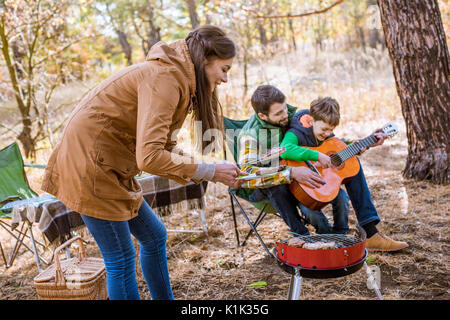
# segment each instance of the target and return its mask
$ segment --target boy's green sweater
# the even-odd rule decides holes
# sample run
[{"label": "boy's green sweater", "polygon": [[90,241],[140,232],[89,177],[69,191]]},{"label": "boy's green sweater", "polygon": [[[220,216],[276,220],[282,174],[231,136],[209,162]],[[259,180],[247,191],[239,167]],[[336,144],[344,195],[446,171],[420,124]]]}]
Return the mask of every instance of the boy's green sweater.
[{"label": "boy's green sweater", "polygon": [[296,135],[291,132],[287,132],[283,138],[282,142],[281,142],[280,146],[286,148],[286,150],[281,156],[282,159],[287,159],[299,161],[304,161],[308,160],[313,161],[318,161],[318,156],[320,152],[299,146],[298,140]]}]

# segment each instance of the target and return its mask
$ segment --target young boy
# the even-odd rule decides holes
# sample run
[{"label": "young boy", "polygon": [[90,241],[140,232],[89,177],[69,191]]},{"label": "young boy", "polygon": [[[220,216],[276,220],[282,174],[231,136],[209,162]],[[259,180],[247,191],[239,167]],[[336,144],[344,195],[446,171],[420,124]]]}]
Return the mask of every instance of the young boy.
[{"label": "young boy", "polygon": [[[335,128],[339,123],[340,116],[339,109],[339,105],[336,100],[329,97],[316,99],[312,102],[309,110],[300,110],[293,117],[289,128],[282,141],[281,146],[286,147],[286,151],[281,157],[285,159],[319,161],[325,169],[332,166],[330,157],[317,151],[309,150],[300,146],[307,146],[314,147],[318,146],[326,139],[334,136],[333,132]],[[359,225],[366,231],[367,235],[366,246],[368,250],[375,251],[395,251],[400,250],[408,246],[406,242],[396,241],[380,233],[375,226],[381,221],[372,202],[370,192],[367,185],[362,167],[362,165],[357,175],[349,182],[345,186],[355,212]],[[373,146],[381,145],[386,137],[379,129],[373,134],[378,140]],[[346,221],[342,220],[342,212],[335,219],[333,228],[342,228]],[[339,194],[345,193],[342,189]],[[364,148],[360,154],[364,152]]]},{"label": "young boy", "polygon": [[[332,166],[330,160],[329,156],[314,150],[301,147],[302,146],[319,146],[324,139],[333,136],[333,131],[339,122],[339,106],[335,100],[330,98],[313,100],[310,110],[301,110],[294,115],[289,128],[284,137],[281,146],[286,148],[285,153],[281,155],[281,158],[299,161],[319,161],[324,169]],[[315,227],[318,233],[325,233],[346,234],[348,230],[349,199],[347,194],[344,190],[340,189],[336,198],[331,202],[333,215],[333,227],[329,224],[328,220],[322,212],[309,209],[300,203],[299,207],[306,219]],[[351,141],[345,141],[347,144]],[[310,115],[314,114],[315,118]]]}]

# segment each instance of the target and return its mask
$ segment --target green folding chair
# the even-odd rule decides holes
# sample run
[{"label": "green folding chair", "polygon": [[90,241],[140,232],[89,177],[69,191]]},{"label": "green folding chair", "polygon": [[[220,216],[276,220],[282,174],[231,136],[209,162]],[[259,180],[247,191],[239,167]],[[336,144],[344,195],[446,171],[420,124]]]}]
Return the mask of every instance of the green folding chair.
[{"label": "green folding chair", "polygon": [[[272,205],[268,199],[258,202],[254,202],[249,200],[244,188],[234,189],[230,187],[228,190],[230,197],[235,233],[238,246],[244,246],[251,234],[254,233],[269,256],[273,256],[258,232],[257,228],[266,216],[268,214],[274,214],[281,217],[277,211]],[[245,124],[246,124],[247,120],[234,120],[224,117],[224,126],[226,142],[224,145],[224,149],[225,159],[227,159],[226,152],[227,146],[232,155],[235,162],[238,163],[238,134]],[[240,242],[235,209],[235,203],[246,220],[250,227],[250,231],[247,234],[244,241]],[[238,199],[239,198],[248,202],[260,211],[256,219],[252,222]]]},{"label": "green folding chair", "polygon": [[[46,250],[46,245],[36,240],[32,228],[32,222],[28,221],[21,222],[18,227],[15,228],[7,221],[12,219],[12,213],[11,202],[24,200],[38,197],[38,194],[31,189],[27,179],[24,167],[28,166],[40,168],[45,168],[45,165],[24,165],[22,157],[19,147],[17,143],[13,143],[0,151],[0,226],[10,234],[16,240],[10,256],[8,260],[2,245],[0,241],[0,250],[6,269],[12,266],[22,245],[34,254],[39,271],[43,271],[39,262],[44,262],[47,266],[49,263],[39,255],[37,247],[39,245]],[[26,238],[31,241],[31,247],[25,243]]]}]

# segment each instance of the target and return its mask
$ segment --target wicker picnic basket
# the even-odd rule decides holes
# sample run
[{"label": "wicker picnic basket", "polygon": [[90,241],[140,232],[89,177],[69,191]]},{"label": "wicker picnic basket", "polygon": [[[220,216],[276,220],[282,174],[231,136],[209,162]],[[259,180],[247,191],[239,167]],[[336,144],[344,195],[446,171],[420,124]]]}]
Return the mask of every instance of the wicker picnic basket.
[{"label": "wicker picnic basket", "polygon": [[[44,271],[34,278],[34,285],[39,299],[52,300],[102,300],[107,299],[106,278],[106,273],[103,259],[92,257],[86,257],[84,245],[81,238],[78,236],[67,241],[56,249],[54,253],[55,264],[53,264]],[[79,255],[73,258],[60,261],[59,256],[60,251],[75,241],[78,241],[79,245],[78,251]]]}]

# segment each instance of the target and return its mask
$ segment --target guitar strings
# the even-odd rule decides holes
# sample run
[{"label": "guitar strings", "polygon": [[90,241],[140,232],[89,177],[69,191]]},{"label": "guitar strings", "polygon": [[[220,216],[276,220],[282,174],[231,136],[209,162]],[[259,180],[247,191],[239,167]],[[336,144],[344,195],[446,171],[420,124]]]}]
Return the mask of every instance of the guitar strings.
[{"label": "guitar strings", "polygon": [[[332,163],[336,166],[340,166],[343,162],[357,154],[361,151],[361,149],[370,147],[373,144],[377,141],[377,138],[373,135],[371,135],[359,141],[358,145],[354,143],[348,146],[344,149],[339,152],[334,154],[330,156]],[[395,134],[396,132],[392,133]],[[385,128],[384,126],[383,129]]]},{"label": "guitar strings", "polygon": [[377,139],[372,135],[361,140],[360,140],[358,144],[352,144],[340,152],[336,154],[339,158],[340,162],[343,162],[350,158],[359,153],[362,148],[366,148],[375,143]]}]

